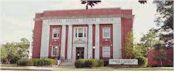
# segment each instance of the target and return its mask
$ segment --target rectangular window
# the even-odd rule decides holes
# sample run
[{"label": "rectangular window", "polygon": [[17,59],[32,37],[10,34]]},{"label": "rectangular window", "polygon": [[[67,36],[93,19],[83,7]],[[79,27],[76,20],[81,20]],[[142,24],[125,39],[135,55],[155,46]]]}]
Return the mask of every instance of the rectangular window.
[{"label": "rectangular window", "polygon": [[105,57],[109,58],[110,56],[110,46],[104,46],[102,49],[102,53],[103,57]]},{"label": "rectangular window", "polygon": [[86,37],[86,27],[75,27],[74,31],[75,29],[75,33],[74,33],[76,38],[79,38]]},{"label": "rectangular window", "polygon": [[57,33],[55,33],[54,36],[54,38],[57,37]]},{"label": "rectangular window", "polygon": [[83,37],[83,33],[78,33],[78,37]]},{"label": "rectangular window", "polygon": [[58,39],[60,34],[60,29],[58,28],[53,28],[52,31],[52,35],[53,39]]},{"label": "rectangular window", "polygon": [[53,46],[52,48],[51,55],[53,56],[57,56],[58,52],[58,46]]},{"label": "rectangular window", "polygon": [[103,31],[103,38],[110,38],[110,27],[104,27],[102,31]]},{"label": "rectangular window", "polygon": [[83,37],[83,28],[81,27],[79,28],[78,29],[78,37]]}]

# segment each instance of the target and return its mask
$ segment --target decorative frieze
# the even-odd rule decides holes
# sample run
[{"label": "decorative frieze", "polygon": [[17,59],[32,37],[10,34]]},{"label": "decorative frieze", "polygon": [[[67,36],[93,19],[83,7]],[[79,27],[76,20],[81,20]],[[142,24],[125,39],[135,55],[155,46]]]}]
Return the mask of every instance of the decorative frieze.
[{"label": "decorative frieze", "polygon": [[116,18],[112,17],[108,17],[110,18],[78,18],[70,19],[72,18],[68,19],[55,19],[57,18],[53,19],[47,19],[42,21],[47,24],[52,25],[54,24],[55,26],[55,24],[60,25],[66,24],[69,25],[81,24],[79,25],[84,24],[99,24],[112,23],[116,22]]}]

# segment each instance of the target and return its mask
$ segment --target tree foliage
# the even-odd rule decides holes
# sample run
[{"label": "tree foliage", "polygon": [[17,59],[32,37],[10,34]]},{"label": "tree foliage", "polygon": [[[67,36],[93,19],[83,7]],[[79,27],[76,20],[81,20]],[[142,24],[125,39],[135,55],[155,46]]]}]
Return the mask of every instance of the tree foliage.
[{"label": "tree foliage", "polygon": [[156,3],[157,7],[157,13],[159,14],[156,20],[157,25],[161,28],[157,29],[158,31],[159,29],[160,35],[159,33],[160,40],[164,42],[164,44],[163,42],[164,47],[169,48],[173,48],[174,43],[173,42],[173,38],[174,40],[173,35],[173,28],[174,30],[173,25],[174,25],[173,21],[174,17],[173,18],[174,12],[174,7],[173,9],[174,5],[174,1],[169,1],[171,0],[167,1],[162,1],[160,0],[153,2]]},{"label": "tree foliage", "polygon": [[130,58],[128,59],[134,58],[134,54],[133,41],[133,36],[132,32],[128,32],[127,36],[125,40],[125,44],[124,48],[125,46],[124,51],[124,58]]},{"label": "tree foliage", "polygon": [[1,49],[0,57],[3,63],[16,63],[17,61],[18,60],[25,57],[28,57],[28,52],[29,54],[28,50],[30,43],[27,39],[23,38],[22,38],[20,42],[9,42],[7,43],[2,45],[0,49]]},{"label": "tree foliage", "polygon": [[156,29],[152,28],[151,28],[147,34],[143,35],[143,36],[140,41],[143,45],[144,44],[145,47],[152,47],[156,44],[159,43],[158,37],[159,39],[158,34],[158,33]]},{"label": "tree foliage", "polygon": [[[157,25],[157,27],[155,30],[154,28],[155,32],[156,33],[152,32],[148,33],[149,34],[144,35],[141,41],[145,46],[145,48],[149,47],[153,47],[156,51],[157,53],[155,57],[155,60],[160,61],[162,67],[162,62],[166,60],[172,60],[173,56],[172,58],[168,58],[167,54],[166,53],[166,48],[173,48],[174,44],[173,42],[174,36],[173,38],[173,33],[174,27],[173,29],[174,22],[173,24],[174,16],[173,18],[174,14],[174,1],[172,0],[154,0],[154,2],[157,6],[157,19],[155,21]],[[155,41],[156,38],[160,39],[157,41]]]}]

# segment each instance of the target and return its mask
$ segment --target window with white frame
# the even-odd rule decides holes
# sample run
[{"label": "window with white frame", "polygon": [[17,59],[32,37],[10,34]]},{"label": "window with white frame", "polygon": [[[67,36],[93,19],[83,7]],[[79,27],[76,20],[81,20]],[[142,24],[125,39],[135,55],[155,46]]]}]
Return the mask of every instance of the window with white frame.
[{"label": "window with white frame", "polygon": [[58,46],[53,46],[51,52],[52,57],[53,56],[57,56],[58,52]]},{"label": "window with white frame", "polygon": [[74,31],[75,29],[75,37],[78,38],[86,37],[86,27],[75,27]]},{"label": "window with white frame", "polygon": [[110,55],[110,46],[106,46],[102,47],[102,53],[103,57],[108,57],[109,59]]},{"label": "window with white frame", "polygon": [[54,39],[58,39],[60,35],[60,28],[53,28],[52,31],[52,38]]},{"label": "window with white frame", "polygon": [[103,38],[110,38],[110,27],[104,27],[102,31],[103,31]]}]

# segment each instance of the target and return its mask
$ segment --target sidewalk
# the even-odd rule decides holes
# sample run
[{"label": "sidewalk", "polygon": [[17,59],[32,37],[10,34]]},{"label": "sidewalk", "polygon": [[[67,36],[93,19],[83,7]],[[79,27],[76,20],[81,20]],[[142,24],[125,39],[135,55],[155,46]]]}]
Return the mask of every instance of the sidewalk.
[{"label": "sidewalk", "polygon": [[0,69],[3,70],[21,70],[34,71],[51,71],[55,68],[49,67],[43,67],[29,66],[21,66],[19,67],[1,67]]},{"label": "sidewalk", "polygon": [[27,71],[25,70],[30,71],[173,71],[173,67],[153,67],[139,68],[120,68],[106,67],[89,68],[76,68],[73,66],[44,66],[40,67],[34,66],[1,66],[0,70],[1,69],[2,70],[16,70],[20,71],[24,70]]}]

